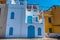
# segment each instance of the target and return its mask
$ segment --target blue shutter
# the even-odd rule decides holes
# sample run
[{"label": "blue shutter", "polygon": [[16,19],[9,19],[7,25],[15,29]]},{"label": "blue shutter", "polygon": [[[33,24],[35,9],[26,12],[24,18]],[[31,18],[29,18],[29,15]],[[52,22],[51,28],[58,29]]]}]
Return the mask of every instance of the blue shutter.
[{"label": "blue shutter", "polygon": [[36,17],[36,22],[38,22],[38,17]]},{"label": "blue shutter", "polygon": [[24,5],[24,2],[22,1],[21,0],[20,5]]},{"label": "blue shutter", "polygon": [[28,16],[27,19],[27,23],[31,24],[32,22],[32,16]]},{"label": "blue shutter", "polygon": [[24,0],[18,0],[20,1],[20,5],[24,5]]},{"label": "blue shutter", "polygon": [[13,29],[12,26],[9,30],[9,35],[13,35]]},{"label": "blue shutter", "polygon": [[38,28],[38,35],[41,35],[41,28]]},{"label": "blue shutter", "polygon": [[11,19],[14,19],[14,12],[11,12]]}]

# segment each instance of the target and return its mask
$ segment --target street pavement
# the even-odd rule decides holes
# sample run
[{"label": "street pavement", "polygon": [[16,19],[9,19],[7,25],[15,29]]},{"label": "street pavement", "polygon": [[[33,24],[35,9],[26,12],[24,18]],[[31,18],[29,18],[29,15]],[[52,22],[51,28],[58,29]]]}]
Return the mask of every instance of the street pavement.
[{"label": "street pavement", "polygon": [[60,39],[56,39],[50,38],[41,38],[29,39],[17,39],[19,38],[15,39],[11,38],[13,39],[0,39],[1,40],[60,40]]}]

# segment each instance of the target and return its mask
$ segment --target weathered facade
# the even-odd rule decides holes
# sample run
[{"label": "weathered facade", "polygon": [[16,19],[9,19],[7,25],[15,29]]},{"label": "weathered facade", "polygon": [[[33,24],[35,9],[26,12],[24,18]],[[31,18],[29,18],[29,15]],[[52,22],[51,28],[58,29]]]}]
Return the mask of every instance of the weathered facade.
[{"label": "weathered facade", "polygon": [[31,38],[44,37],[44,18],[42,16],[41,20],[42,18],[42,23],[39,23],[38,14],[39,16],[39,11],[38,6],[33,4],[34,5],[28,5],[26,4],[27,0],[19,0],[21,1],[17,0],[11,0],[13,1],[8,0],[7,2],[8,6],[8,14],[6,28],[6,36],[7,38],[10,37],[16,38],[14,37],[18,38],[16,37],[23,38]]},{"label": "weathered facade", "polygon": [[6,25],[7,17],[7,13],[8,9],[6,8],[8,8],[6,4],[0,4],[0,37],[4,37],[6,32]]}]

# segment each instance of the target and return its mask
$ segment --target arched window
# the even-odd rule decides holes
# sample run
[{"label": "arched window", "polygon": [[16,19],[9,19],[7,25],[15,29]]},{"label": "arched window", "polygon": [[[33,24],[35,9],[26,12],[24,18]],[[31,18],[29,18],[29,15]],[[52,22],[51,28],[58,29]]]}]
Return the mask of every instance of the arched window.
[{"label": "arched window", "polygon": [[41,31],[42,32],[40,27],[39,29],[38,27],[38,35],[41,35]]},{"label": "arched window", "polygon": [[11,12],[11,19],[14,19],[14,12]]},{"label": "arched window", "polygon": [[9,31],[9,35],[13,35],[13,27],[10,27]]}]

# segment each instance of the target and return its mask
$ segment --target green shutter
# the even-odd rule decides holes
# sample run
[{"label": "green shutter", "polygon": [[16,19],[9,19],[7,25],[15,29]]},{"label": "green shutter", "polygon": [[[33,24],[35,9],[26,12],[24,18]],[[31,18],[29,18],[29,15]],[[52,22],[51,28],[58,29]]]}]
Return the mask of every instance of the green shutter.
[{"label": "green shutter", "polygon": [[49,28],[49,32],[52,33],[53,32],[52,28]]},{"label": "green shutter", "polygon": [[51,23],[51,18],[48,18],[48,22]]}]

